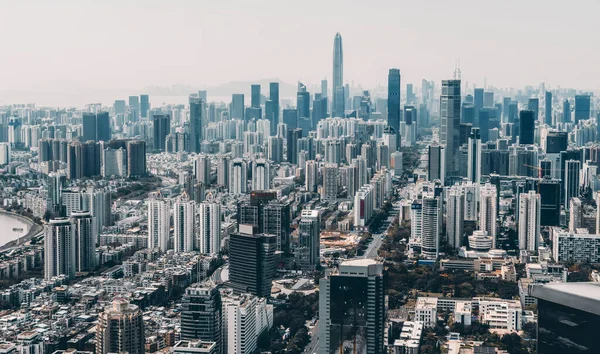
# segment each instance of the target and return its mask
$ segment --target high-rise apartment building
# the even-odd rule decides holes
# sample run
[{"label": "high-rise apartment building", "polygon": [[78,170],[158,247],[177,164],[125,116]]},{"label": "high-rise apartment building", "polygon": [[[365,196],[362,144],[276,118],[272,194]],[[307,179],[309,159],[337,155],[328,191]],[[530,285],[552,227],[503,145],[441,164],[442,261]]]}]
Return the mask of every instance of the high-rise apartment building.
[{"label": "high-rise apartment building", "polygon": [[55,276],[64,275],[73,278],[77,269],[76,258],[76,246],[75,235],[72,224],[69,218],[57,218],[49,221],[44,227],[44,275],[45,279],[49,279]]},{"label": "high-rise apartment building", "polygon": [[338,192],[339,184],[339,169],[336,164],[328,163],[321,168],[322,180],[321,199],[326,201],[331,200],[336,200]]},{"label": "high-rise apartment building", "polygon": [[256,159],[252,164],[252,190],[266,190],[270,189],[271,176],[270,173],[270,166],[269,162],[264,159]]},{"label": "high-rise apartment building", "polygon": [[498,231],[497,220],[498,216],[497,207],[497,195],[496,186],[487,183],[480,188],[480,212],[479,223],[480,225],[479,229],[486,232],[492,239],[492,248],[496,248],[496,240]]},{"label": "high-rise apartment building", "polygon": [[169,248],[170,218],[170,205],[166,201],[159,199],[152,199],[148,201],[148,249],[158,249],[162,252],[166,252]]},{"label": "high-rise apartment building", "polygon": [[518,225],[519,249],[524,250],[537,251],[539,243],[540,233],[541,201],[540,195],[534,191],[530,191],[527,193],[521,193],[519,199],[519,220]]},{"label": "high-rise apartment building", "polygon": [[190,252],[194,250],[194,240],[195,236],[194,232],[195,228],[195,207],[194,202],[186,198],[181,198],[173,204],[173,217],[174,239],[174,248],[175,252]]},{"label": "high-rise apartment building", "polygon": [[230,162],[229,173],[229,192],[235,194],[243,194],[247,193],[247,163],[242,159],[238,158],[234,159]]},{"label": "high-rise apartment building", "polygon": [[112,307],[105,308],[99,317],[96,329],[96,354],[120,353],[139,354],[145,353],[145,338],[143,316],[142,311],[135,305],[131,304],[126,300],[122,298],[118,298],[113,301]]},{"label": "high-rise apartment building", "polygon": [[221,249],[221,204],[205,202],[198,204],[199,218],[199,226],[197,240],[195,247],[201,254],[217,255]]},{"label": "high-rise apartment building", "polygon": [[447,215],[446,226],[447,240],[449,245],[454,248],[460,248],[462,245],[464,221],[464,196],[463,189],[458,185],[454,185],[448,189],[447,200]]},{"label": "high-rise apartment building", "polygon": [[86,272],[94,270],[96,266],[96,233],[93,227],[93,219],[91,213],[87,211],[75,211],[71,213],[72,232],[74,233],[75,247],[75,263],[77,272]]}]

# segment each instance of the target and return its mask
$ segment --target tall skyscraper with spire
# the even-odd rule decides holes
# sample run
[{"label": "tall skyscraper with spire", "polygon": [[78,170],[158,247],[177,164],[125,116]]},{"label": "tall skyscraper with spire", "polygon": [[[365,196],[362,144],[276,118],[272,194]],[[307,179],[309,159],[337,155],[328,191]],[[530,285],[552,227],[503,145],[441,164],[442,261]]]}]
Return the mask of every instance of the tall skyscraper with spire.
[{"label": "tall skyscraper with spire", "polygon": [[332,107],[332,117],[343,117],[344,113],[345,99],[343,81],[343,59],[342,38],[339,32],[337,32],[334,41],[333,66],[333,83],[332,92],[333,96]]}]

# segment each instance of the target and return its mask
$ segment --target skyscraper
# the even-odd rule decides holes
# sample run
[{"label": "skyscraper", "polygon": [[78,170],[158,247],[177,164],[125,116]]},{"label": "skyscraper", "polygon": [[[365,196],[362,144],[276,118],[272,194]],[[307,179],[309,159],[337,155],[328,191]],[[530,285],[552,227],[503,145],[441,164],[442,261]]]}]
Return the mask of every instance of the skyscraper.
[{"label": "skyscraper", "polygon": [[543,178],[538,184],[538,188],[537,190],[541,198],[541,204],[540,225],[545,226],[558,226],[560,222],[561,198],[561,181],[557,179]]},{"label": "skyscraper", "polygon": [[570,201],[571,198],[579,197],[580,175],[580,161],[574,160],[567,160],[565,163],[564,200],[563,202],[566,209],[569,209]]},{"label": "skyscraper", "polygon": [[215,255],[219,253],[221,249],[221,205],[217,203],[211,203],[205,202],[198,205],[199,215],[199,227],[196,248],[203,254]]},{"label": "skyscraper", "polygon": [[358,353],[381,354],[386,352],[384,347],[385,317],[385,296],[383,276],[383,266],[381,262],[370,259],[356,259],[342,262],[337,272],[330,273],[319,280],[319,336],[320,340],[319,353],[327,354],[342,353]]},{"label": "skyscraper", "polygon": [[93,228],[93,221],[91,213],[87,211],[76,211],[71,213],[71,222],[73,226],[72,230],[74,234],[75,246],[75,260],[77,272],[83,272],[92,271],[96,265],[96,236],[95,231]]},{"label": "skyscraper", "polygon": [[388,99],[387,103],[388,109],[388,126],[394,129],[396,136],[396,148],[400,147],[400,109],[401,81],[400,70],[395,68],[389,70],[388,79]]},{"label": "skyscraper", "polygon": [[539,242],[540,234],[541,201],[540,199],[540,195],[534,191],[530,191],[527,193],[521,193],[519,197],[519,225],[518,229],[519,243],[519,249],[524,250],[537,251]]},{"label": "skyscraper", "polygon": [[237,119],[244,120],[244,94],[232,94],[232,99],[230,111],[230,118],[233,119]]},{"label": "skyscraper", "polygon": [[229,278],[233,289],[235,293],[250,293],[257,296],[264,297],[269,297],[271,293],[271,287],[275,274],[275,253],[277,249],[277,236],[268,234],[253,234],[251,225],[240,225],[240,231],[230,235],[229,248]]},{"label": "skyscraper", "polygon": [[528,102],[528,110],[529,110],[533,111],[534,121],[534,122],[538,121],[539,117],[539,98],[535,97],[537,98],[530,98]]},{"label": "skyscraper", "polygon": [[577,124],[581,120],[585,120],[590,119],[591,113],[591,95],[575,95],[575,106],[574,123]]},{"label": "skyscraper", "polygon": [[310,94],[307,90],[305,85],[298,81],[297,102],[298,118],[306,118],[310,117]]},{"label": "skyscraper", "polygon": [[171,119],[170,115],[166,114],[162,114],[158,115],[154,114],[152,118],[153,124],[153,146],[154,150],[162,151],[166,151],[166,138],[170,131],[170,125]]},{"label": "skyscraper", "polygon": [[271,103],[270,105],[266,105],[265,110],[267,114],[267,118],[271,123],[270,125],[272,130],[271,134],[273,134],[274,130],[280,122],[279,119],[280,115],[279,92],[279,82],[271,82],[269,86],[270,90],[269,91],[269,100]]},{"label": "skyscraper", "polygon": [[479,128],[472,128],[470,136],[468,140],[468,167],[467,165],[468,173],[468,180],[472,182],[479,183],[481,180],[481,139],[479,135]]},{"label": "skyscraper", "polygon": [[254,108],[260,108],[261,104],[261,88],[260,84],[252,84],[251,87],[251,107]]},{"label": "skyscraper", "polygon": [[47,279],[63,274],[71,278],[75,276],[76,269],[75,246],[75,236],[71,222],[69,218],[60,218],[51,220],[44,227],[44,277]]},{"label": "skyscraper", "polygon": [[[198,339],[204,341],[217,343],[217,347],[220,348],[222,341],[222,333],[221,329],[222,319],[222,300],[219,290],[216,285],[209,281],[192,285],[186,288],[182,302],[181,317],[181,339],[188,340]],[[222,353],[218,350],[217,353]]]},{"label": "skyscraper", "polygon": [[297,265],[304,270],[313,270],[320,262],[320,218],[318,210],[304,210],[303,209],[298,227],[298,245],[295,251],[294,258]]},{"label": "skyscraper", "polygon": [[143,94],[141,95],[140,96],[140,113],[142,118],[148,118],[148,113],[150,108],[149,97],[147,94]]},{"label": "skyscraper", "polygon": [[431,181],[439,180],[443,182],[446,176],[445,171],[446,166],[445,161],[446,157],[445,150],[444,146],[435,144],[428,147],[428,180]]},{"label": "skyscraper", "polygon": [[146,175],[146,145],[145,141],[139,140],[132,140],[127,142],[127,177],[138,177]]},{"label": "skyscraper", "polygon": [[302,136],[302,129],[297,128],[288,130],[287,145],[287,161],[292,164],[298,164],[298,141]]},{"label": "skyscraper", "polygon": [[194,202],[186,198],[182,198],[173,204],[173,216],[174,238],[174,248],[175,252],[190,252],[194,250],[194,231],[195,227],[194,216]]},{"label": "skyscraper", "polygon": [[441,223],[441,211],[440,198],[429,195],[422,198],[422,238],[421,236],[422,243],[422,255],[428,259],[437,259],[440,246],[440,235],[442,226]]},{"label": "skyscraper", "polygon": [[521,110],[519,117],[520,122],[519,125],[519,143],[522,145],[534,144],[535,122],[535,112],[531,110]]},{"label": "skyscraper", "polygon": [[140,113],[140,108],[139,97],[137,96],[129,96],[128,100],[129,106],[129,110],[133,121],[137,121]]},{"label": "skyscraper", "polygon": [[82,138],[83,142],[90,141],[98,142],[99,141],[103,141],[108,142],[111,137],[111,129],[110,118],[108,112],[100,112],[96,113],[84,113],[82,117],[83,127],[83,131]]},{"label": "skyscraper", "polygon": [[550,127],[552,124],[552,94],[550,91],[546,91],[545,94],[545,124],[549,125]]},{"label": "skyscraper", "polygon": [[206,102],[205,102],[200,98],[196,95],[190,95],[189,99],[190,109],[190,150],[197,153],[201,151],[201,143],[203,139],[203,134],[205,123],[205,106]]},{"label": "skyscraper", "polygon": [[336,33],[334,40],[333,59],[333,81],[332,92],[333,96],[332,107],[332,117],[344,117],[345,107],[345,95],[343,83],[343,57],[342,38],[340,33]]},{"label": "skyscraper", "polygon": [[456,176],[458,172],[459,162],[459,155],[458,150],[459,148],[461,96],[461,80],[442,80],[442,93],[440,101],[440,115],[441,119],[440,138],[440,143],[445,145],[446,160],[445,158],[446,166],[445,171],[446,177]]},{"label": "skyscraper", "polygon": [[170,206],[166,201],[158,199],[152,199],[148,201],[148,249],[158,249],[162,252],[166,252],[168,250],[168,246],[170,227]]},{"label": "skyscraper", "polygon": [[105,308],[99,317],[96,329],[96,354],[120,353],[141,354],[145,353],[145,336],[144,329],[143,314],[138,306],[131,304],[123,298],[116,298],[113,302],[111,307]]},{"label": "skyscraper", "polygon": [[562,122],[564,123],[568,123],[571,122],[571,112],[570,103],[567,98],[563,102],[563,118]]},{"label": "skyscraper", "polygon": [[200,154],[194,161],[194,175],[197,181],[202,183],[206,186],[211,185],[211,161],[209,157],[204,154]]}]

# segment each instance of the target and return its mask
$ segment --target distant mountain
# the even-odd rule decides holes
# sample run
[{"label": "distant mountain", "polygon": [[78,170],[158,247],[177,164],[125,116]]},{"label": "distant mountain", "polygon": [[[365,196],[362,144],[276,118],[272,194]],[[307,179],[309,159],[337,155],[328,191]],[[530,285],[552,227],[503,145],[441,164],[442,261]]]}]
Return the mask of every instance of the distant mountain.
[{"label": "distant mountain", "polygon": [[150,95],[161,96],[179,96],[197,92],[199,90],[206,90],[209,98],[212,97],[227,97],[237,93],[245,94],[249,100],[252,84],[261,84],[261,94],[268,96],[269,92],[269,86],[270,82],[279,82],[280,98],[286,98],[295,97],[297,93],[297,85],[281,82],[277,79],[262,79],[264,80],[248,81],[235,81],[215,86],[211,86],[204,88],[197,88],[187,85],[177,84],[170,87],[150,86],[146,90]]}]

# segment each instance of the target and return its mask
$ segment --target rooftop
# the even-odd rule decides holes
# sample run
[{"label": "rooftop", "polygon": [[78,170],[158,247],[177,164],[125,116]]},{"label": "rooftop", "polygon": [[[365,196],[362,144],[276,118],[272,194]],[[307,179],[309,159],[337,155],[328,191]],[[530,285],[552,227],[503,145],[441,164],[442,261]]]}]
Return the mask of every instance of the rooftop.
[{"label": "rooftop", "polygon": [[551,283],[540,285],[533,285],[530,291],[530,295],[536,298],[559,304],[583,311],[595,314],[600,316],[600,283],[585,282],[583,283]]}]

